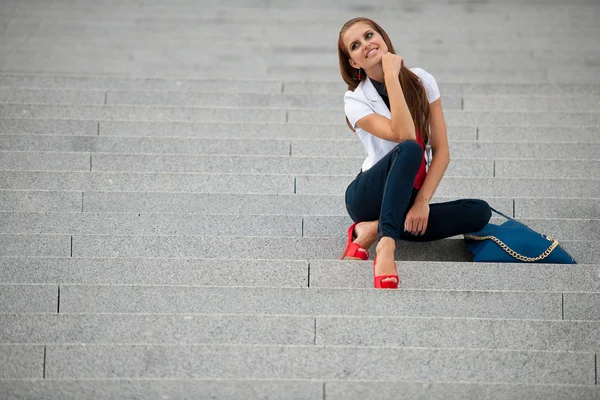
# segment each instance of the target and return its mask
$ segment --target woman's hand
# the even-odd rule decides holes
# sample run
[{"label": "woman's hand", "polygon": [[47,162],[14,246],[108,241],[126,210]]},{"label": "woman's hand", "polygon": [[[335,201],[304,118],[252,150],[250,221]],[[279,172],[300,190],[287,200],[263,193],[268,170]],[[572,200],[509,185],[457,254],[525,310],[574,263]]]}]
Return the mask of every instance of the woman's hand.
[{"label": "woman's hand", "polygon": [[389,52],[382,56],[382,68],[385,76],[391,75],[392,76],[398,77],[401,68],[403,64],[403,57]]},{"label": "woman's hand", "polygon": [[423,235],[425,232],[427,227],[430,208],[427,201],[421,201],[417,200],[410,209],[406,217],[404,227],[406,232],[408,232],[414,235]]}]

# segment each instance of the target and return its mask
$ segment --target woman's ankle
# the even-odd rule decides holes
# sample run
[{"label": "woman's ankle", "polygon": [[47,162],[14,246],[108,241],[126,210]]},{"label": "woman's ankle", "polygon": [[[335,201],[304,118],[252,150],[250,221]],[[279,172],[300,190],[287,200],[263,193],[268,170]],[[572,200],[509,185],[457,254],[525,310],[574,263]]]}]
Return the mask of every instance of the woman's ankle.
[{"label": "woman's ankle", "polygon": [[355,228],[355,238],[354,242],[358,243],[361,247],[366,248],[370,248],[373,243],[377,240],[377,221],[366,221],[358,224]]},{"label": "woman's ankle", "polygon": [[376,253],[379,255],[389,254],[393,254],[395,251],[396,246],[395,241],[393,238],[384,236],[385,237],[381,237],[377,245],[376,249]]}]

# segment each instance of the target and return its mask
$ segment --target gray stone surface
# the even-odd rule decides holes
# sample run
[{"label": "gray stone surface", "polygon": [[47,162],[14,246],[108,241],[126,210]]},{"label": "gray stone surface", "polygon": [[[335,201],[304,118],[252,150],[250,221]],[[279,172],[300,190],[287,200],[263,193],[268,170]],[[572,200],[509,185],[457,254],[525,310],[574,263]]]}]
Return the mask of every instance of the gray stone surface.
[{"label": "gray stone surface", "polygon": [[[549,264],[491,263],[461,263],[400,261],[396,263],[402,289],[444,290],[466,290],[477,291],[482,290],[507,291],[539,291],[560,292],[577,291],[596,292],[600,291],[600,264],[558,265]],[[310,287],[325,287],[368,288],[372,287],[373,274],[372,262],[327,260],[310,260]]]},{"label": "gray stone surface", "polygon": [[[0,345],[0,364],[3,368],[0,368],[0,379],[42,379],[44,361],[44,346],[24,345]],[[0,381],[0,395],[2,392],[3,381]]]},{"label": "gray stone surface", "polygon": [[298,216],[254,215],[238,215],[192,214],[90,213],[28,213],[0,212],[0,233],[55,234],[87,234],[170,235],[235,236],[302,237],[302,218]]},{"label": "gray stone surface", "polygon": [[566,218],[597,218],[600,214],[600,199],[594,198],[589,199],[573,198],[570,194],[567,198],[515,198],[515,216],[518,218]]},{"label": "gray stone surface", "polygon": [[294,193],[294,177],[289,175],[231,174],[153,173],[85,172],[35,171],[0,171],[0,187],[21,190],[61,190],[80,191],[97,190],[102,191],[153,192],[205,192],[228,193]]},{"label": "gray stone surface", "polygon": [[56,313],[58,301],[58,287],[55,285],[22,285],[0,284],[0,304],[3,313]]},{"label": "gray stone surface", "polygon": [[0,207],[1,211],[55,211],[70,212],[82,210],[82,192],[70,191],[20,191],[0,190]]},{"label": "gray stone surface", "polygon": [[[105,104],[105,91],[62,90],[36,89],[11,88],[0,87],[0,103],[43,104],[67,104],[88,105],[92,104],[99,105]],[[0,77],[0,85],[3,83]]]},{"label": "gray stone surface", "polygon": [[[20,88],[72,89],[95,90],[157,91],[214,92],[237,93],[281,93],[282,82],[273,80],[265,80],[221,79],[199,78],[195,79],[150,78],[96,76],[77,76],[43,75],[1,74],[0,79],[0,86]],[[94,29],[91,25],[85,29]]]},{"label": "gray stone surface", "polygon": [[[530,178],[535,177],[546,178],[550,177],[559,178],[587,178],[600,179],[600,160],[593,160],[594,155],[581,153],[580,156],[588,159],[572,160],[495,160],[495,177],[517,177]],[[581,143],[574,146],[582,147]],[[557,152],[553,154],[561,154],[561,152]],[[570,158],[566,154],[564,158]],[[600,150],[596,153],[600,154]]]},{"label": "gray stone surface", "polygon": [[600,142],[600,126],[567,127],[547,126],[536,126],[518,127],[506,126],[480,125],[478,128],[478,139],[482,141],[531,142],[573,142],[580,143],[581,148],[586,146],[582,143],[596,143]]},{"label": "gray stone surface", "polygon": [[300,315],[349,315],[435,317],[490,318],[538,319],[561,319],[561,293],[533,292],[437,291],[408,290],[394,291],[383,291],[355,289],[259,288],[232,287],[152,286],[61,285],[60,311],[66,313],[202,313]]},{"label": "gray stone surface", "polygon": [[238,121],[271,122],[286,122],[286,110],[282,108],[243,108],[225,107],[217,108],[172,106],[174,107],[134,106],[90,106],[11,104],[0,104],[0,118],[64,119],[107,120],[131,120],[164,121],[219,121],[223,120]]},{"label": "gray stone surface", "polygon": [[[436,191],[437,196],[488,197],[535,197],[539,198],[558,197],[595,198],[600,197],[600,186],[597,180],[592,179],[512,178],[486,178],[448,177],[441,181]],[[354,177],[326,175],[296,175],[296,193],[303,194],[330,194],[343,193]]]},{"label": "gray stone surface", "polygon": [[51,152],[28,152],[0,151],[0,169],[5,170],[57,170],[80,171],[89,171],[91,155],[84,153],[69,153],[63,152],[59,153]]},{"label": "gray stone surface", "polygon": [[[308,174],[316,172],[324,174],[347,174],[355,177],[360,170],[364,157],[330,157],[322,153],[314,153],[315,157],[307,156],[268,156],[200,155],[146,155],[128,154],[124,155],[103,153],[92,155],[93,171],[105,171],[138,172],[142,171],[165,172],[242,173],[268,173]],[[481,159],[453,159],[445,173],[446,176],[493,176],[493,161]],[[223,153],[233,154],[228,148],[223,148]]]},{"label": "gray stone surface", "polygon": [[[600,241],[600,219],[530,219],[522,218],[520,221],[538,232],[546,234],[558,240],[579,240]],[[348,216],[344,217],[340,216],[307,216],[303,218],[303,237],[337,237],[349,227],[353,222]],[[504,217],[494,218],[489,221],[494,224],[500,225],[506,221]],[[2,214],[0,214],[0,221],[2,221]]]},{"label": "gray stone surface", "polygon": [[308,262],[288,260],[213,259],[169,259],[135,258],[16,258],[4,257],[0,259],[1,270],[0,271],[1,281],[6,283],[105,284],[143,284],[215,286],[253,286],[276,287],[308,287]]},{"label": "gray stone surface", "polygon": [[58,152],[62,151],[73,152],[88,152],[96,150],[97,136],[53,135],[6,135],[0,135],[0,149],[8,151],[25,151]]},{"label": "gray stone surface", "polygon": [[0,118],[0,132],[4,134],[33,134],[72,135],[89,135],[93,136],[98,134],[98,121],[73,120],[41,119],[31,120],[33,119],[12,119]]},{"label": "gray stone surface", "polygon": [[199,92],[189,92],[185,93],[177,92],[137,92],[131,91],[107,92],[107,104],[128,105],[169,105],[214,107],[219,106],[236,107],[343,107],[343,96],[332,94],[326,95],[316,98],[314,96],[281,94],[237,93],[233,94],[220,92],[218,89],[215,93]]},{"label": "gray stone surface", "polygon": [[118,314],[102,315],[98,314],[74,315],[61,314],[50,315],[0,314],[0,343],[18,343],[125,344],[145,343],[150,344],[192,344],[299,345],[313,345],[315,318],[308,316],[265,316],[259,315],[245,316],[223,315],[134,315]]},{"label": "gray stone surface", "polygon": [[[228,121],[210,122],[188,122],[180,121],[172,122],[124,121],[99,121],[100,136],[128,136],[151,137],[158,136],[181,137],[204,137],[227,138],[253,138],[272,139],[296,138],[352,138],[354,134],[346,126],[339,123],[335,124],[288,124],[284,122],[232,122]],[[468,137],[475,137],[475,126],[470,128]]]},{"label": "gray stone surface", "polygon": [[559,96],[465,96],[463,99],[463,109],[469,111],[529,111],[538,112],[542,111],[553,112],[598,112],[598,97],[568,97],[564,95]]},{"label": "gray stone surface", "polygon": [[360,157],[292,157],[288,156],[218,155],[161,155],[129,154],[114,154],[105,153],[92,155],[93,171],[121,171],[188,172],[221,173],[264,173],[268,174],[283,173],[289,174],[302,173],[310,173],[316,171],[343,173],[356,175],[364,158]]},{"label": "gray stone surface", "polygon": [[[0,397],[37,400],[79,400],[83,399],[110,400],[117,398],[124,400],[133,400],[140,399],[155,400],[164,399],[193,400],[207,398],[218,400],[251,398],[269,400],[287,399],[292,400],[323,400],[323,383],[319,381],[287,381],[209,380],[141,380],[134,380],[24,380],[0,381]],[[582,389],[576,389],[582,393]]]},{"label": "gray stone surface", "polygon": [[600,70],[597,64],[588,68],[570,68],[570,69],[554,67],[548,69],[548,78],[551,82],[560,83],[576,83],[578,84],[597,83],[598,77]]},{"label": "gray stone surface", "polygon": [[600,291],[589,293],[564,293],[564,319],[569,320],[582,320],[580,319],[596,320],[600,320]]},{"label": "gray stone surface", "polygon": [[65,257],[71,255],[71,236],[67,235],[55,235],[49,234],[45,235],[21,234],[0,234],[0,251],[3,257],[23,256],[32,257],[46,256],[51,257]]},{"label": "gray stone surface", "polygon": [[205,193],[159,193],[139,192],[135,193],[105,192],[85,192],[83,200],[84,210],[92,212],[145,212],[168,213],[216,213],[239,214],[260,214],[268,210],[271,214],[302,215],[308,214],[317,215],[347,215],[344,204],[344,196],[336,195],[257,194],[247,193],[243,194]]},{"label": "gray stone surface", "polygon": [[560,243],[561,247],[567,252],[579,263],[588,264],[592,264],[597,263],[600,258],[600,243],[596,241],[586,241],[586,238],[582,238],[582,240],[578,241],[571,241],[561,240]]},{"label": "gray stone surface", "polygon": [[[329,348],[290,346],[241,347],[237,346],[106,346],[48,345],[47,350],[46,375],[48,379],[69,378],[191,378],[299,379],[408,380],[457,380],[465,382],[496,382],[552,384],[594,384],[594,353],[507,352],[468,350],[390,349],[383,353],[378,349],[360,348]],[[404,368],[390,368],[401,364]]]},{"label": "gray stone surface", "polygon": [[596,84],[543,84],[513,83],[497,84],[453,83],[449,81],[447,82],[437,82],[442,93],[451,93],[457,95],[462,95],[470,97],[489,96],[557,96],[561,95],[570,96],[578,95],[589,96],[596,96],[600,95],[600,85]]},{"label": "gray stone surface", "polygon": [[290,155],[290,141],[285,139],[279,140],[270,139],[266,140],[255,139],[244,141],[237,139],[169,138],[102,137],[79,136],[54,136],[0,135],[0,149],[18,151],[74,151],[79,152],[84,151],[122,153],[154,153],[203,154]]},{"label": "gray stone surface", "polygon": [[14,380],[0,381],[0,394],[6,398],[45,400],[62,399],[66,400],[93,399],[113,399],[117,397],[124,400],[177,398],[183,400],[190,400],[204,397],[214,399],[247,398],[305,400],[322,400],[324,387],[327,399],[348,400],[371,398],[396,400],[399,392],[413,399],[424,400],[461,400],[467,398],[484,398],[492,400],[507,400],[517,398],[527,398],[533,400],[563,400],[567,399],[588,400],[597,399],[599,390],[596,386],[582,385],[540,385],[479,383],[385,382],[371,382],[327,381],[324,386],[321,381],[291,381],[177,380],[155,380],[151,379],[121,380],[78,380],[58,381],[37,379],[35,380]]},{"label": "gray stone surface", "polygon": [[325,386],[326,398],[330,400],[360,400],[370,398],[376,398],[382,400],[392,400],[398,398],[398,393],[415,400],[451,400],[474,399],[505,400],[515,399],[544,400],[591,400],[600,398],[600,389],[596,386],[580,386],[538,385],[478,384],[456,383],[422,382],[395,382],[382,384],[382,382],[327,382]]},{"label": "gray stone surface", "polygon": [[597,351],[600,338],[600,321],[550,321],[487,319],[368,317],[316,317],[316,346],[408,347],[415,348],[452,348],[487,349],[562,351]]}]

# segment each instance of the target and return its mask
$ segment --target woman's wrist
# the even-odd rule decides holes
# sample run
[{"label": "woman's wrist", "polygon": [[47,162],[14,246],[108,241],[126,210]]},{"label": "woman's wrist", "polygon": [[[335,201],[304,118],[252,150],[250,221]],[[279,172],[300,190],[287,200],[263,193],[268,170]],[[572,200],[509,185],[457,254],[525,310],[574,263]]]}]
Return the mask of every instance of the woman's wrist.
[{"label": "woman's wrist", "polygon": [[418,194],[414,202],[416,204],[429,204],[431,197],[426,197],[428,196]]}]

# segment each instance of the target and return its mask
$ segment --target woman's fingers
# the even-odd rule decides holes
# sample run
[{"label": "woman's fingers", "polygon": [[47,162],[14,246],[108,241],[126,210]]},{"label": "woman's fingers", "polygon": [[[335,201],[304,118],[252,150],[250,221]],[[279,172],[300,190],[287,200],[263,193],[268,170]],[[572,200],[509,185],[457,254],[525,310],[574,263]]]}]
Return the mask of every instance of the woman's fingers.
[{"label": "woman's fingers", "polygon": [[422,230],[423,226],[423,220],[420,218],[417,223],[416,226],[417,224],[415,231],[415,235],[421,235]]},{"label": "woman's fingers", "polygon": [[426,218],[425,217],[422,228],[421,235],[424,235],[426,231],[428,223],[428,219]]},{"label": "woman's fingers", "polygon": [[405,221],[405,231],[411,233],[412,233],[412,218],[407,217]]}]

